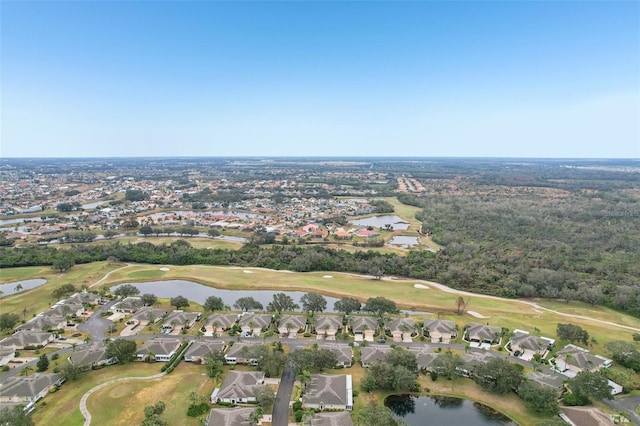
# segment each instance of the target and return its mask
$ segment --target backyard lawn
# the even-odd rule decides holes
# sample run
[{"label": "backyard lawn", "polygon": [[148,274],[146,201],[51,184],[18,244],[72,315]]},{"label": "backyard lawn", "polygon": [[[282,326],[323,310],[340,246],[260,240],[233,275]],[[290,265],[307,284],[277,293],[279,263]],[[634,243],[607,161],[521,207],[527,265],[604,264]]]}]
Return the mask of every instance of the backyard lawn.
[{"label": "backyard lawn", "polygon": [[116,365],[90,372],[83,376],[77,381],[65,383],[57,392],[49,395],[39,403],[33,415],[33,419],[36,424],[51,425],[80,426],[84,421],[79,409],[79,403],[82,395],[95,386],[113,379],[124,377],[143,376],[150,376],[160,372],[161,364],[157,363],[152,364],[144,363],[131,363],[124,365]]},{"label": "backyard lawn", "polygon": [[[214,387],[214,382],[206,374],[203,366],[182,362],[171,374],[147,381],[132,381],[114,384],[106,387],[95,393],[88,398],[87,407],[92,415],[92,424],[101,425],[131,425],[140,424],[144,418],[144,407],[162,401],[166,404],[165,411],[161,417],[171,425],[199,425],[199,419],[186,416],[187,408],[190,403],[189,396],[192,391],[209,399]],[[151,364],[157,367],[156,372],[160,369],[161,363]]]}]

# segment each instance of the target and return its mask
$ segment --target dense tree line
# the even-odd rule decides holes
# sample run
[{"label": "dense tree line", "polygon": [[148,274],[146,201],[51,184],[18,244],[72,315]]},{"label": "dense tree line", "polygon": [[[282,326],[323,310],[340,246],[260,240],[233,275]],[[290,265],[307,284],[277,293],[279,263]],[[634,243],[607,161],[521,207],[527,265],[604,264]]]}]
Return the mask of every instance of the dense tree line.
[{"label": "dense tree line", "polygon": [[[385,275],[407,276],[427,279],[434,278],[433,273],[436,269],[436,256],[429,252],[412,252],[405,256],[367,252],[349,252],[345,250],[336,250],[320,246],[304,247],[289,245],[266,248],[251,244],[246,245],[239,250],[213,249],[203,249],[193,248],[187,241],[179,240],[168,244],[155,245],[151,243],[123,244],[119,242],[93,246],[72,245],[64,250],[64,258],[73,260],[75,264],[81,264],[111,259],[126,262],[160,264],[191,265],[195,264],[253,266],[275,269],[289,269],[300,272],[317,271],[338,271],[368,274],[377,267],[383,269]],[[49,246],[27,246],[0,250],[0,268],[42,265],[51,265],[58,256],[56,248]]]},{"label": "dense tree line", "polygon": [[432,236],[433,240],[445,248],[438,253],[434,279],[452,287],[507,297],[541,297],[562,299],[567,302],[578,300],[591,304],[602,304],[640,317],[640,209],[634,200],[621,191],[597,192],[597,196],[562,191],[556,198],[541,196],[534,192],[526,196],[508,196],[491,187],[481,195],[448,195],[430,194],[426,198],[407,194],[397,197],[403,202],[423,209],[415,216],[422,222],[422,231]]}]

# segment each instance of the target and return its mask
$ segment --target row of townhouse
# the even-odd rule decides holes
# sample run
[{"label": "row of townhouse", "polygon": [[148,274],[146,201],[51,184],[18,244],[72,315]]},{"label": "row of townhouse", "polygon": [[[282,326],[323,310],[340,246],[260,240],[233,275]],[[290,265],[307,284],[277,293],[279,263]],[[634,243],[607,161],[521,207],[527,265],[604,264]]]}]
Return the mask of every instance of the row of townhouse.
[{"label": "row of townhouse", "polygon": [[[327,413],[314,417],[316,425],[333,425],[336,421],[340,421],[340,425],[352,425],[348,411],[353,409],[353,384],[351,375],[345,375],[313,374],[305,387],[301,400],[303,408],[317,411],[332,410],[330,411],[343,410],[342,414],[339,412]],[[248,404],[255,403],[257,391],[265,385],[265,373],[258,371],[239,371],[231,370],[227,374],[221,386],[215,389],[211,395],[211,404]],[[242,425],[252,414],[255,408],[235,408],[231,409],[213,408],[207,420],[207,425]]]},{"label": "row of townhouse", "polygon": [[21,404],[30,407],[49,393],[51,389],[58,387],[64,382],[62,375],[58,374],[37,373],[30,376],[14,376],[0,382],[0,406],[6,405]]}]

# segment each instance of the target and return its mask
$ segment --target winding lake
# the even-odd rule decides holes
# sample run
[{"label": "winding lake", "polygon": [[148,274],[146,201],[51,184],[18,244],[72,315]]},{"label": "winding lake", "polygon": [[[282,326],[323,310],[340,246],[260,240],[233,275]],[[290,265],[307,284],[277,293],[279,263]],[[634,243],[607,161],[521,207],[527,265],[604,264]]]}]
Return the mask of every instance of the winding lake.
[{"label": "winding lake", "polygon": [[374,216],[366,218],[348,221],[352,224],[358,226],[370,226],[379,228],[383,228],[387,225],[391,225],[394,230],[404,230],[408,229],[409,225],[405,220],[400,217],[395,215],[384,215],[380,216]]},{"label": "winding lake", "polygon": [[[132,285],[139,289],[141,294],[150,293],[162,298],[170,298],[178,296],[183,296],[190,300],[202,305],[208,296],[214,296],[220,297],[226,305],[232,306],[240,297],[252,297],[261,303],[266,308],[267,304],[273,300],[273,295],[277,293],[284,293],[289,296],[300,306],[302,306],[300,299],[307,292],[295,291],[255,290],[227,290],[210,287],[194,282],[183,280],[162,280],[164,281],[138,282],[132,282],[126,283]],[[333,308],[335,302],[339,300],[338,298],[322,295],[327,301],[327,309],[323,312],[336,312]],[[410,311],[400,311],[404,313],[415,314],[429,314],[428,312]],[[117,289],[120,285],[110,288],[113,290]]]},{"label": "winding lake", "polygon": [[[25,280],[8,283],[0,285],[0,291],[2,291],[5,296],[28,290],[35,288],[44,284],[48,281],[44,279],[28,279],[30,280]],[[16,291],[17,286],[19,289]]]},{"label": "winding lake", "polygon": [[384,404],[393,411],[395,415],[403,420],[408,426],[439,425],[455,426],[502,425],[516,425],[510,419],[486,406],[469,400],[451,397],[433,396],[391,395],[385,399]]}]

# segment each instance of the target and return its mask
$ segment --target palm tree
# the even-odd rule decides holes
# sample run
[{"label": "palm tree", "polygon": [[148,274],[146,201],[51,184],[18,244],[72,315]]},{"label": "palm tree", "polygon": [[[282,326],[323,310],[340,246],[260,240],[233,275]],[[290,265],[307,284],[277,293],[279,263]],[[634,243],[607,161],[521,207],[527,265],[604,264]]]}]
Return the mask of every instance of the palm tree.
[{"label": "palm tree", "polygon": [[305,393],[307,384],[311,381],[311,373],[307,370],[303,370],[295,379],[299,381],[303,388],[303,393],[304,391]]},{"label": "palm tree", "polygon": [[22,370],[21,375],[24,375],[28,377],[30,373],[32,373],[34,371],[33,367],[29,366],[25,366],[23,369],[23,372]]},{"label": "palm tree", "polygon": [[14,292],[16,292],[16,293],[23,290],[23,288],[22,284],[18,283],[20,284],[17,284],[14,288]]},{"label": "palm tree", "polygon": [[0,297],[1,299],[4,295],[4,291],[0,290]]}]

